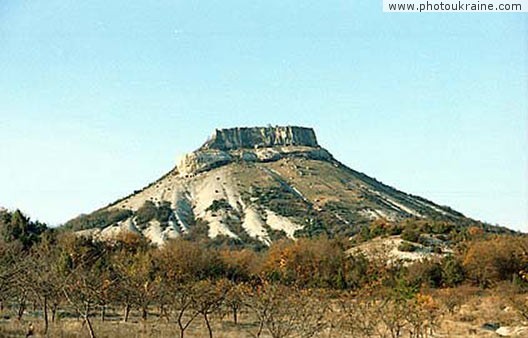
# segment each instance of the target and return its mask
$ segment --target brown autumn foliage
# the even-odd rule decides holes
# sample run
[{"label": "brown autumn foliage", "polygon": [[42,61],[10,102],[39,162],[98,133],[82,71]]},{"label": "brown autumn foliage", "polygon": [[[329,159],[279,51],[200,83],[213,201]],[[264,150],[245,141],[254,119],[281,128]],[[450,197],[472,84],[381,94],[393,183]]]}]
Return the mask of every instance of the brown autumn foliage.
[{"label": "brown autumn foliage", "polygon": [[296,285],[306,287],[338,287],[339,283],[344,283],[347,257],[343,248],[338,241],[322,238],[312,239],[303,238],[294,242],[287,240],[280,241],[272,245],[266,254],[261,269],[263,275],[272,280],[280,280],[287,284]]},{"label": "brown autumn foliage", "polygon": [[[334,330],[355,337],[426,337],[436,330],[443,315],[456,313],[467,300],[477,298],[482,288],[505,284],[513,288],[507,292],[499,292],[521,318],[528,318],[528,238],[524,236],[499,236],[482,233],[481,228],[474,232],[468,228],[469,238],[460,243],[454,253],[433,260],[404,265],[347,253],[349,241],[322,237],[279,241],[263,252],[225,247],[220,249],[180,239],[171,241],[161,248],[154,248],[137,235],[124,235],[111,242],[98,242],[66,233],[48,233],[39,237],[29,236],[23,244],[0,242],[0,310],[5,317],[12,318],[19,323],[31,316],[41,323],[39,335],[53,329],[65,316],[78,317],[81,330],[93,337],[98,336],[98,324],[107,321],[124,321],[123,325],[156,321],[175,326],[178,336],[191,335],[196,327],[206,328],[200,333],[211,337],[227,322],[256,336],[266,335],[274,337],[307,337]],[[438,232],[443,232],[444,226],[438,226]]]},{"label": "brown autumn foliage", "polygon": [[468,243],[467,248],[463,257],[463,264],[468,279],[479,286],[488,287],[493,285],[499,281],[508,280],[512,281],[515,277],[523,274],[528,265],[528,238],[517,236],[496,236],[491,238],[473,241]]},{"label": "brown autumn foliage", "polygon": [[225,265],[225,269],[227,274],[227,278],[235,282],[245,282],[251,280],[253,276],[257,275],[259,271],[259,267],[261,263],[261,255],[259,255],[254,251],[249,249],[235,250],[227,250],[225,249],[220,251],[220,258]]}]

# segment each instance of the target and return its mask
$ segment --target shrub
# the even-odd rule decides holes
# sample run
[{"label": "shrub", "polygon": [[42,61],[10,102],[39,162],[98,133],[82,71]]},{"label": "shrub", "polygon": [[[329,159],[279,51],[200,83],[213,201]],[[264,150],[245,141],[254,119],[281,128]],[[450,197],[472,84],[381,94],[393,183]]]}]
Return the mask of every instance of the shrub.
[{"label": "shrub", "polygon": [[439,287],[442,285],[443,279],[443,274],[442,267],[440,263],[429,260],[417,262],[408,267],[407,278],[410,284],[418,286]]},{"label": "shrub", "polygon": [[414,252],[418,250],[419,248],[418,246],[406,241],[402,241],[398,246],[398,250],[404,252]]},{"label": "shrub", "polygon": [[136,212],[136,219],[138,224],[143,224],[147,223],[152,220],[158,220],[162,225],[168,222],[172,214],[172,210],[169,202],[165,201],[161,202],[158,207],[154,202],[147,200]]},{"label": "shrub", "polygon": [[144,224],[150,221],[156,217],[157,213],[157,208],[155,204],[151,201],[148,200],[144,202],[144,203],[136,212],[136,219],[138,224]]},{"label": "shrub", "polygon": [[277,280],[285,284],[294,284],[300,287],[316,287],[331,288],[343,287],[347,284],[344,280],[345,274],[343,270],[346,257],[345,252],[341,246],[337,241],[323,237],[314,239],[302,238],[295,242],[288,240],[283,240],[273,244],[268,251],[265,256],[261,272],[271,280]]},{"label": "shrub", "polygon": [[133,214],[131,210],[115,209],[107,209],[105,210],[100,210],[88,215],[81,215],[67,222],[64,226],[65,229],[69,229],[75,231],[94,228],[103,228],[107,226],[124,220],[128,218]]},{"label": "shrub", "polygon": [[213,200],[212,204],[205,210],[207,211],[216,212],[220,210],[231,210],[232,208],[228,201],[225,199],[224,198],[217,200]]},{"label": "shrub", "polygon": [[465,277],[464,269],[460,260],[450,255],[443,259],[441,265],[442,263],[442,274],[443,284],[449,287],[453,287],[460,284],[464,281]]},{"label": "shrub", "polygon": [[401,238],[409,242],[415,242],[415,243],[419,242],[420,236],[420,235],[418,231],[419,230],[409,227],[403,230],[401,234]]},{"label": "shrub", "polygon": [[346,276],[345,274],[346,287],[355,289],[359,288],[363,286],[370,281],[370,279],[376,277],[369,273],[370,262],[365,255],[358,254],[347,257],[346,266]]},{"label": "shrub", "polygon": [[197,219],[193,224],[190,224],[188,231],[183,236],[184,239],[191,241],[208,240],[209,238],[208,234],[209,228],[208,223],[202,220]]},{"label": "shrub", "polygon": [[474,283],[482,287],[488,287],[499,281],[504,280],[512,281],[518,276],[522,275],[523,271],[528,264],[528,238],[524,237],[502,236],[488,239],[475,241],[470,243],[463,259],[463,265],[468,278]]}]

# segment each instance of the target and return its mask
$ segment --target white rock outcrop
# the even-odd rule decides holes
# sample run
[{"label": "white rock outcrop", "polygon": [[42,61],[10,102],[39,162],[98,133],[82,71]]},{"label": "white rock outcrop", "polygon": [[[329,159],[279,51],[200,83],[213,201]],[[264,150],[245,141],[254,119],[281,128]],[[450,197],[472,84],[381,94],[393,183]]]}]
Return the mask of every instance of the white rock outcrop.
[{"label": "white rock outcrop", "polygon": [[177,166],[180,176],[186,177],[201,173],[236,161],[253,162],[267,162],[276,161],[286,157],[301,157],[319,160],[332,160],[332,155],[318,145],[313,129],[309,128],[288,126],[282,127],[275,127],[236,128],[224,129],[217,129],[208,141],[197,150],[182,157]]}]

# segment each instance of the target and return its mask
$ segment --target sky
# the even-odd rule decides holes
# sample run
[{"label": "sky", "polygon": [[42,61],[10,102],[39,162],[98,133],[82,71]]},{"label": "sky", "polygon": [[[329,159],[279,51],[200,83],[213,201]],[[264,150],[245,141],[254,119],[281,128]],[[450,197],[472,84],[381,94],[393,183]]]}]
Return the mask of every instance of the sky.
[{"label": "sky", "polygon": [[33,218],[56,225],[105,205],[148,184],[172,168],[180,156],[199,147],[216,128],[241,126],[296,125],[314,127],[320,144],[342,162],[389,185],[451,207],[472,218],[528,232],[528,13],[383,13],[381,1],[292,1],[288,0],[244,1],[200,1],[4,0],[0,2],[0,207],[19,208]]}]

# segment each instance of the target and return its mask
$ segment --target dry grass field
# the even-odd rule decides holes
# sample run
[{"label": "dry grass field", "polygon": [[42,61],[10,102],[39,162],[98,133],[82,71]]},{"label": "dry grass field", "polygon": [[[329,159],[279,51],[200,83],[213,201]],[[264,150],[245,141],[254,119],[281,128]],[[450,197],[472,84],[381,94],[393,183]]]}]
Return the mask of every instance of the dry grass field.
[{"label": "dry grass field", "polygon": [[[447,337],[451,338],[474,337],[497,337],[504,336],[521,338],[528,336],[528,324],[520,312],[499,290],[485,291],[473,288],[459,288],[459,290],[435,290],[431,294],[438,305],[434,328],[422,333],[421,337]],[[93,313],[91,319],[95,335],[100,338],[159,337],[180,337],[178,324],[171,318],[160,318],[156,309],[152,308],[146,321],[141,319],[139,311],[132,311],[129,321],[125,323],[121,319],[121,313],[112,309],[108,310],[105,321],[101,321],[97,314]],[[28,327],[33,326],[33,337],[90,337],[89,332],[82,318],[75,318],[63,312],[58,315],[56,321],[51,323],[47,335],[42,334],[43,328],[43,321],[38,312],[28,312],[21,321],[9,317],[12,311],[4,309],[0,323],[0,337],[24,337],[28,332]],[[265,326],[259,336],[259,322],[254,314],[245,309],[238,314],[238,323],[234,323],[232,316],[218,313],[211,316],[212,335],[219,338],[266,337],[311,337],[309,333],[292,330],[283,334],[272,334]],[[317,337],[361,337],[356,333],[351,333],[345,322],[351,318],[346,316],[338,306],[334,306],[332,311],[326,313],[324,320],[324,328],[312,336]],[[208,337],[209,333],[201,317],[196,317],[185,332],[185,337]],[[411,332],[404,335],[404,330],[396,334],[380,330],[367,336],[389,338],[413,336]],[[370,318],[365,314],[365,320],[382,320],[382,318]],[[521,299],[526,299],[527,295],[520,295]]]}]

